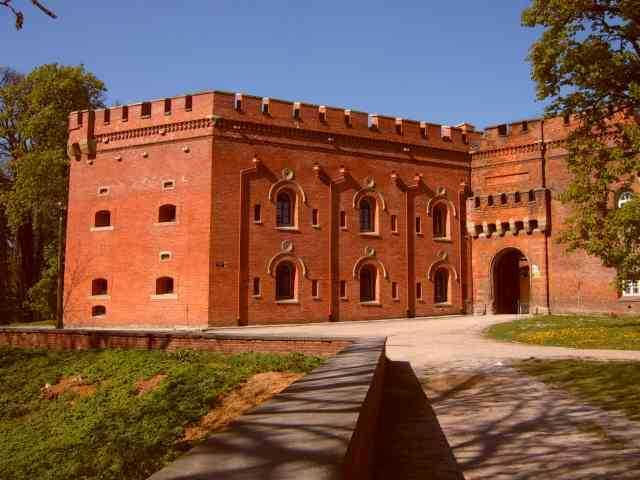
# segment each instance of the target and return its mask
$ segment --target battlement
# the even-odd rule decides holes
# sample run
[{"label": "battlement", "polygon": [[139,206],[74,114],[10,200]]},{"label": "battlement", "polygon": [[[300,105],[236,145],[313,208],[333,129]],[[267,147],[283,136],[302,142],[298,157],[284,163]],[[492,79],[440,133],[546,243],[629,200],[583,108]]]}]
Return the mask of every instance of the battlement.
[{"label": "battlement", "polygon": [[500,236],[508,233],[513,234],[523,231],[530,233],[537,231],[543,232],[547,230],[549,214],[548,210],[549,196],[549,190],[542,188],[532,190],[505,192],[494,195],[474,196],[467,199],[467,231],[472,237],[488,238],[494,235]]},{"label": "battlement", "polygon": [[148,134],[164,132],[166,126],[201,120],[210,122],[212,126],[218,118],[239,122],[246,122],[277,127],[301,129],[427,146],[435,148],[467,152],[471,143],[477,143],[481,135],[471,124],[462,124],[456,127],[369,113],[348,109],[220,91],[211,91],[108,108],[100,110],[72,112],[69,118],[70,145],[86,143],[91,144],[91,140],[120,139],[122,132],[134,132],[141,129]]}]

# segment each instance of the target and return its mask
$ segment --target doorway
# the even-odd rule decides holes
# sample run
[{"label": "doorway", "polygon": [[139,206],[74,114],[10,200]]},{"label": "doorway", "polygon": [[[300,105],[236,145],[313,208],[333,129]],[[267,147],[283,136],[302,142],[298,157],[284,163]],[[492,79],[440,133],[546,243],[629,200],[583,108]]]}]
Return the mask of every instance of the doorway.
[{"label": "doorway", "polygon": [[529,313],[530,291],[530,267],[527,259],[520,250],[513,248],[509,248],[498,253],[494,259],[492,272],[494,307],[494,312],[498,314]]}]

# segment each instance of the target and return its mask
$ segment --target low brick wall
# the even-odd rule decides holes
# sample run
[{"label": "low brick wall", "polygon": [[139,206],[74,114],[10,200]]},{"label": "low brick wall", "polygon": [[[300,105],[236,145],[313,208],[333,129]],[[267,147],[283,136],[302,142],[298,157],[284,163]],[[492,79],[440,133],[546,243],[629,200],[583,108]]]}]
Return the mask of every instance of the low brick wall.
[{"label": "low brick wall", "polygon": [[227,353],[248,352],[277,353],[287,353],[298,352],[309,355],[329,356],[334,355],[352,343],[352,338],[319,339],[300,337],[274,336],[254,336],[242,334],[209,333],[205,332],[104,330],[76,329],[57,330],[49,328],[0,328],[0,345],[27,348],[70,349],[100,349],[109,348],[174,350],[186,348]]}]

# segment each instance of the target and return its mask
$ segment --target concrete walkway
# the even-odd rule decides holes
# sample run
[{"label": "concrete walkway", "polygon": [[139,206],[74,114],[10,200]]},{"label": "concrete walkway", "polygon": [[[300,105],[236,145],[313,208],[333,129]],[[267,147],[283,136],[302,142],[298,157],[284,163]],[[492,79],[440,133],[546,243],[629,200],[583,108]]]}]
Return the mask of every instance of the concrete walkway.
[{"label": "concrete walkway", "polygon": [[[255,327],[215,329],[216,331],[303,336],[309,335],[344,336],[379,335],[388,337],[387,355],[391,360],[409,362],[421,382],[435,412],[441,428],[466,479],[625,479],[640,478],[640,425],[630,422],[620,414],[606,412],[584,404],[564,393],[515,371],[509,366],[510,360],[528,358],[589,358],[605,360],[640,360],[640,351],[590,350],[534,346],[493,341],[484,337],[481,333],[492,324],[512,320],[513,316],[460,316],[425,319],[408,319],[294,326]],[[449,475],[432,472],[427,478],[454,478]]]}]

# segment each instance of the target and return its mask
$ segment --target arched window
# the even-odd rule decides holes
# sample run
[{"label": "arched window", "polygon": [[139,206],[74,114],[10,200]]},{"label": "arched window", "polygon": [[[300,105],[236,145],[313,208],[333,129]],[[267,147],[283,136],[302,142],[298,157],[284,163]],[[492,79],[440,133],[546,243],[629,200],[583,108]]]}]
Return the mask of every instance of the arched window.
[{"label": "arched window", "polygon": [[618,198],[617,203],[618,208],[620,208],[624,205],[632,200],[633,196],[632,192],[628,191],[624,191],[619,194]]},{"label": "arched window", "polygon": [[163,295],[170,294],[174,293],[174,282],[173,278],[169,277],[160,277],[156,279],[156,295]]},{"label": "arched window", "polygon": [[102,316],[106,315],[106,307],[102,305],[96,305],[92,307],[91,313],[92,317],[95,317]]},{"label": "arched window", "polygon": [[92,280],[92,285],[91,292],[93,296],[100,295],[107,295],[108,291],[108,283],[106,279],[102,278],[97,278]]},{"label": "arched window", "polygon": [[433,207],[433,234],[434,238],[444,238],[448,237],[448,211],[447,207],[444,203],[440,203]]},{"label": "arched window", "polygon": [[372,265],[367,265],[362,267],[360,271],[360,302],[372,302],[376,300],[376,284],[377,270]]},{"label": "arched window", "polygon": [[291,300],[295,298],[295,267],[289,262],[281,262],[276,269],[276,300]]},{"label": "arched window", "polygon": [[159,207],[158,216],[158,223],[175,222],[176,220],[176,206],[171,204],[166,204]]},{"label": "arched window", "polygon": [[361,199],[359,206],[360,214],[360,232],[375,232],[375,224],[376,204],[374,200],[370,197],[366,197]]},{"label": "arched window", "polygon": [[295,197],[290,191],[283,190],[278,193],[276,201],[276,222],[277,226],[282,227],[293,226],[294,224],[293,218],[295,205]]},{"label": "arched window", "polygon": [[449,273],[447,269],[443,268],[437,270],[435,274],[434,302],[435,304],[442,303],[448,303],[449,299]]},{"label": "arched window", "polygon": [[97,227],[107,227],[111,225],[111,216],[110,211],[106,210],[102,210],[95,213],[95,217],[94,226]]}]

